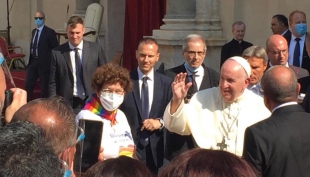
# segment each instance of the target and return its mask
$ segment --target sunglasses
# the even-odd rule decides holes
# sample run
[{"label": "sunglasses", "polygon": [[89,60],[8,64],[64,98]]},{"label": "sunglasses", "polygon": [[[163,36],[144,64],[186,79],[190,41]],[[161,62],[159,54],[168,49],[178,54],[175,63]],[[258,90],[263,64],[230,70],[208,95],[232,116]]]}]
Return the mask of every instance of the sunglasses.
[{"label": "sunglasses", "polygon": [[35,20],[39,20],[37,19],[43,20],[45,18],[43,17],[34,17]]}]

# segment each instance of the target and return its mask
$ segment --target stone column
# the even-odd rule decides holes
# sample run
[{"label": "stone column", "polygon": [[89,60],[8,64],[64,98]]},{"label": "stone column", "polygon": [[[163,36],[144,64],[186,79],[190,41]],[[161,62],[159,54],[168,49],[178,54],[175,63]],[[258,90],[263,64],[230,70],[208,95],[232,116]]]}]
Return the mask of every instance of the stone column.
[{"label": "stone column", "polygon": [[165,24],[161,26],[159,30],[153,30],[153,36],[158,42],[161,55],[160,60],[155,67],[157,67],[163,62],[166,69],[182,64],[185,60],[182,55],[181,48],[183,44],[183,39],[189,34],[198,34],[205,38],[208,48],[206,57],[204,63],[208,66],[218,71],[219,71],[220,55],[221,46],[225,44],[226,40],[222,35],[222,28],[219,16],[219,0],[167,0],[166,12],[167,12],[163,20]]}]

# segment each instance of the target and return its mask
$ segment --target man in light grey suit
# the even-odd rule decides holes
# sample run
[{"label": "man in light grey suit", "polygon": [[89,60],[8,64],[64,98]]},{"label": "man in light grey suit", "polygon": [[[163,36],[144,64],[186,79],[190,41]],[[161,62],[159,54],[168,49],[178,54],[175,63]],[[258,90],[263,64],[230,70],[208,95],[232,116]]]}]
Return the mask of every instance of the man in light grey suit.
[{"label": "man in light grey suit", "polygon": [[106,63],[107,62],[102,48],[99,44],[83,40],[83,35],[85,31],[83,21],[80,17],[76,16],[72,16],[68,21],[66,31],[68,38],[68,42],[61,45],[52,50],[51,65],[50,77],[49,86],[49,96],[56,95],[56,94],[62,96],[66,101],[73,109],[76,114],[83,108],[86,98],[93,93],[91,86],[91,77],[93,72],[97,67]]}]

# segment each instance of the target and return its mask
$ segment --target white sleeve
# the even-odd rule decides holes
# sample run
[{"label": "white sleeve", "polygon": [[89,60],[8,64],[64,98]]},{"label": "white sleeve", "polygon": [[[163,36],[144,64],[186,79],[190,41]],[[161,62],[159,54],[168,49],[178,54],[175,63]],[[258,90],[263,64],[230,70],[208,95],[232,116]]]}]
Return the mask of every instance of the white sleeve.
[{"label": "white sleeve", "polygon": [[165,110],[163,118],[165,125],[166,128],[171,132],[173,132],[182,135],[190,135],[191,133],[191,132],[187,125],[187,121],[186,110],[188,105],[184,103],[184,99],[181,104],[179,106],[176,112],[173,114],[170,113],[170,107],[171,103],[170,101]]}]

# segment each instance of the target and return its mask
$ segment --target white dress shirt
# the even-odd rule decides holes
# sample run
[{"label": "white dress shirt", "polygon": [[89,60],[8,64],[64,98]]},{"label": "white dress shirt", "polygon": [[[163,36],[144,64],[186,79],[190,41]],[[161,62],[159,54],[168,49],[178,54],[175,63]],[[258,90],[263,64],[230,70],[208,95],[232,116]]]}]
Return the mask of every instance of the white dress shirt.
[{"label": "white dress shirt", "polygon": [[295,102],[286,102],[288,103],[284,103],[279,105],[274,108],[273,107],[272,113],[276,110],[282,107],[290,105],[296,105],[299,103]]},{"label": "white dress shirt", "polygon": [[[80,49],[78,51],[80,56],[81,62],[82,64],[82,57],[83,43],[83,39],[80,44],[76,47],[75,47],[71,44],[69,43],[71,42],[68,42],[70,50],[70,56],[72,68],[73,82],[73,94],[74,96],[78,96],[77,89],[77,81],[76,72],[75,57],[75,53],[74,49],[76,48]],[[82,94],[85,95],[85,92]]]},{"label": "white dress shirt", "polygon": [[[296,37],[292,34],[292,35],[289,47],[289,56],[288,63],[291,65],[293,65],[294,56],[294,52],[296,44],[296,40],[295,42]],[[300,68],[302,64],[303,52],[304,47],[305,43],[305,39],[306,35],[304,35],[298,38],[300,38],[299,45],[300,43],[300,57],[299,55],[300,66],[299,66]]]},{"label": "white dress shirt", "polygon": [[195,80],[197,85],[197,89],[198,91],[200,87],[204,76],[204,68],[201,66],[200,66],[193,71],[187,64],[185,61],[184,67],[185,66],[187,73],[188,76],[191,76],[193,72],[196,72],[197,71],[195,78]]},{"label": "white dress shirt", "polygon": [[143,84],[142,78],[146,76],[148,77],[147,83],[148,85],[148,90],[149,96],[148,94],[149,100],[149,112],[150,112],[152,105],[153,98],[154,92],[154,71],[153,67],[152,70],[147,74],[149,75],[144,75],[138,66],[137,71],[138,71],[139,85],[140,98],[141,98],[142,82]]}]

